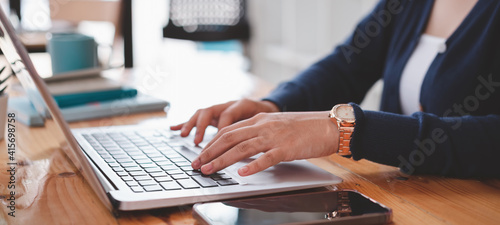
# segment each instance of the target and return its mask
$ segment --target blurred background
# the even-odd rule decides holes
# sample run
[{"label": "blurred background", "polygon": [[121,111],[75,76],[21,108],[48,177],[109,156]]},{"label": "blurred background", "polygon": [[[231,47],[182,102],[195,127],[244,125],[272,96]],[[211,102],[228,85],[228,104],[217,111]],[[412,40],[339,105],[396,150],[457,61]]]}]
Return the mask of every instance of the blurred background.
[{"label": "blurred background", "polygon": [[[57,32],[75,30],[92,36],[101,44],[114,46],[112,52],[104,53],[112,56],[111,64],[115,66],[123,65],[172,72],[182,55],[189,59],[189,53],[209,54],[212,60],[218,57],[229,64],[247,71],[273,85],[292,78],[299,72],[330,52],[352,32],[357,22],[373,8],[377,0],[241,0],[234,1],[224,0],[213,1],[205,0],[72,0],[1,0],[0,5],[11,15],[11,19],[23,37],[23,40],[32,52],[44,51],[44,39],[46,31]],[[198,35],[197,33],[229,31],[231,26],[235,26],[234,32],[224,37]],[[203,15],[208,18],[209,24],[197,25],[189,18]],[[379,106],[375,99],[369,107],[375,109]],[[369,95],[377,97],[379,90]],[[127,60],[126,52],[131,53]],[[229,19],[219,19],[225,16]]]}]

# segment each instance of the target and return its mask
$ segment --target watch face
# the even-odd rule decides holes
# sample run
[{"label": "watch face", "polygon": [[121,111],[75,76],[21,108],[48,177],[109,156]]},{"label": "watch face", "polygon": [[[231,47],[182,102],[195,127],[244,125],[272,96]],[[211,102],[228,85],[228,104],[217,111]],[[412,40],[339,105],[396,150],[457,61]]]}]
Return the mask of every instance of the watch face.
[{"label": "watch face", "polygon": [[351,123],[355,122],[355,117],[354,112],[352,106],[351,106],[347,104],[343,104],[341,105],[337,105],[334,109],[334,116],[339,119],[346,122]]}]

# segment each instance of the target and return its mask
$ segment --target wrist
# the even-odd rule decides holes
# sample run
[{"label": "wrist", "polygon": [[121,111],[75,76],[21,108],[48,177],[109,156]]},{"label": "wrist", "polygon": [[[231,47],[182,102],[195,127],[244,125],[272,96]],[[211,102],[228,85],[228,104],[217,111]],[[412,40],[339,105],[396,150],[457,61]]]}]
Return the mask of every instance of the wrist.
[{"label": "wrist", "polygon": [[[332,123],[330,118],[329,117],[325,117],[325,123],[327,126],[325,134],[328,141],[330,147],[328,148],[333,150],[332,153],[337,153],[339,148],[339,135],[340,135],[338,126],[336,123]],[[324,113],[328,113],[330,112],[326,112]]]}]

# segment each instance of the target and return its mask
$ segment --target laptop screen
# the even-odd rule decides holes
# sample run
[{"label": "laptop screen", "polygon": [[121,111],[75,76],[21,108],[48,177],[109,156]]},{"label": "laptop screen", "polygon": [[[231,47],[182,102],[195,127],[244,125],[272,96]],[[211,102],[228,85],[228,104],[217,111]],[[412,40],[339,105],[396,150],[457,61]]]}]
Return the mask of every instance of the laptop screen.
[{"label": "laptop screen", "polygon": [[17,77],[20,81],[28,97],[32,103],[36,110],[42,117],[46,116],[45,110],[46,106],[40,93],[37,89],[33,81],[28,72],[24,63],[15,47],[13,42],[6,29],[6,25],[2,22],[0,25],[0,47],[4,55],[10,66],[15,73]]}]

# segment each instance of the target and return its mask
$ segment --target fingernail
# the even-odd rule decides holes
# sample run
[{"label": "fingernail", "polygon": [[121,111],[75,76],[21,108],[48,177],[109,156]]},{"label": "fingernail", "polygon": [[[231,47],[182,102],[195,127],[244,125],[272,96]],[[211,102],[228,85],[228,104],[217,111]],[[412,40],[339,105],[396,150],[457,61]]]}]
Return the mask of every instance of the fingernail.
[{"label": "fingernail", "polygon": [[196,159],[192,164],[192,168],[195,169],[199,169],[201,163],[199,159]]},{"label": "fingernail", "polygon": [[238,172],[240,175],[244,175],[248,172],[249,168],[246,166],[242,167],[238,170]]},{"label": "fingernail", "polygon": [[204,165],[201,167],[202,173],[207,174],[211,174],[212,172],[213,167],[212,163],[210,163],[205,165]]}]

